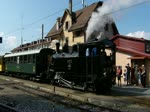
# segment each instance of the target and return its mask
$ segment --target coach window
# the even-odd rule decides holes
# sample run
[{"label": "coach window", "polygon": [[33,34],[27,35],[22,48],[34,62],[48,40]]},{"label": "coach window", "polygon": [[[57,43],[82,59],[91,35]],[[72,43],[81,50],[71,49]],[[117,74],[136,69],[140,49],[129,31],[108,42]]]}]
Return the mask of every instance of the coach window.
[{"label": "coach window", "polygon": [[2,64],[2,58],[0,58],[0,64]]},{"label": "coach window", "polygon": [[23,63],[23,56],[20,56],[20,63]]},{"label": "coach window", "polygon": [[31,55],[28,55],[28,63],[31,63]]},{"label": "coach window", "polygon": [[9,63],[9,58],[10,57],[6,58],[6,62]]},{"label": "coach window", "polygon": [[14,63],[14,57],[11,57],[10,62],[13,63]]},{"label": "coach window", "polygon": [[5,62],[8,63],[8,58],[7,59],[6,57]]},{"label": "coach window", "polygon": [[7,62],[8,58],[5,58],[5,61],[7,64],[8,60]]},{"label": "coach window", "polygon": [[27,55],[24,55],[24,63],[27,63]]},{"label": "coach window", "polygon": [[5,58],[2,58],[2,64],[5,64]]},{"label": "coach window", "polygon": [[11,57],[9,57],[9,63],[11,63]]},{"label": "coach window", "polygon": [[17,57],[15,55],[14,60],[15,65],[17,62]]},{"label": "coach window", "polygon": [[33,55],[30,55],[30,63],[33,63]]},{"label": "coach window", "polygon": [[36,57],[34,53],[33,56],[33,63],[37,62],[35,61],[36,59]]}]

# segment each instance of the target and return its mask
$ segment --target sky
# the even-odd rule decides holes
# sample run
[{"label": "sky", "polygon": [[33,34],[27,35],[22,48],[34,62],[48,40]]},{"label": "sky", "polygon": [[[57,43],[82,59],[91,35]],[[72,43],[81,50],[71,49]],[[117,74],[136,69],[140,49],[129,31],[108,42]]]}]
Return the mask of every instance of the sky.
[{"label": "sky", "polygon": [[[55,23],[57,18],[62,16],[64,12],[64,10],[69,7],[68,6],[69,0],[0,0],[0,35],[3,39],[3,43],[0,43],[0,55],[4,55],[7,52],[9,52],[16,47],[20,45],[21,45],[21,36],[23,39],[23,44],[38,40],[38,39],[42,38],[42,24],[44,24],[44,37],[48,33]],[[144,38],[150,40],[150,12],[149,14],[150,8],[150,0],[100,0],[104,2],[109,2],[110,10],[113,18],[115,22],[120,34],[123,35],[133,36],[139,38]],[[73,0],[73,11],[76,11],[82,8],[82,0]],[[87,5],[91,5],[93,3],[99,1],[97,0],[85,0],[85,4]],[[140,5],[135,5],[138,4]]]}]

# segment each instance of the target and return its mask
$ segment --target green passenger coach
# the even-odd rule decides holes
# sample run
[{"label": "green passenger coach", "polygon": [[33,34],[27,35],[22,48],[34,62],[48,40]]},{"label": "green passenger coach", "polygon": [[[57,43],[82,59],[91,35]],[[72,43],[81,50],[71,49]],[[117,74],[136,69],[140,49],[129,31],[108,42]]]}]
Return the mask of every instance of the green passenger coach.
[{"label": "green passenger coach", "polygon": [[21,76],[25,77],[34,78],[40,77],[38,78],[44,77],[44,72],[45,74],[48,68],[47,67],[50,62],[49,61],[49,57],[51,57],[55,52],[55,51],[49,48],[42,48],[44,49],[33,50],[21,52],[8,54],[4,56],[5,60],[5,69],[7,74],[16,75],[21,77]]}]

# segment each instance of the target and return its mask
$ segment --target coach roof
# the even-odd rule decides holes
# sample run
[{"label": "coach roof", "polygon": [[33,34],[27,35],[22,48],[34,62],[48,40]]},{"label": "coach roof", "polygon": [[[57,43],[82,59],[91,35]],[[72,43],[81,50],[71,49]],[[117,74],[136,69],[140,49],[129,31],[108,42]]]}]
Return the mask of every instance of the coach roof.
[{"label": "coach roof", "polygon": [[12,57],[16,56],[27,55],[40,53],[41,49],[36,49],[38,50],[33,50],[21,52],[15,53],[6,54],[4,57]]}]

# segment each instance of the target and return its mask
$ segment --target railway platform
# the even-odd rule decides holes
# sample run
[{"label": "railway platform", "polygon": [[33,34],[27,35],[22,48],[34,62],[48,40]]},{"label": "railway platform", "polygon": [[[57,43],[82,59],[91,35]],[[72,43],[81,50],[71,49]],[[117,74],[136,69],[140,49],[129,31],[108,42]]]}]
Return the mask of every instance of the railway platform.
[{"label": "railway platform", "polygon": [[[116,92],[125,93],[121,95],[123,95],[123,96],[127,95],[128,96],[141,96],[139,95],[144,96],[150,97],[150,87],[145,87],[145,88],[138,86],[132,85],[128,85],[130,86],[123,85],[120,87],[119,87],[116,85],[112,87],[112,91]],[[125,94],[126,93],[128,94]]]},{"label": "railway platform", "polygon": [[[15,81],[20,82],[25,86],[26,86],[37,89],[47,92],[66,97],[76,100],[82,101],[82,102],[100,106],[108,108],[115,109],[122,112],[141,112],[141,111],[145,112],[149,112],[150,108],[150,88],[143,88],[135,86],[125,86],[123,85],[122,87],[114,86],[112,88],[112,93],[109,95],[98,95],[94,93],[89,92],[85,92],[76,90],[54,86],[46,84],[43,84],[25,80],[19,79],[15,79],[11,77],[7,77],[3,76],[0,75],[0,79],[7,80]],[[54,89],[55,87],[55,91],[54,93]]]}]

